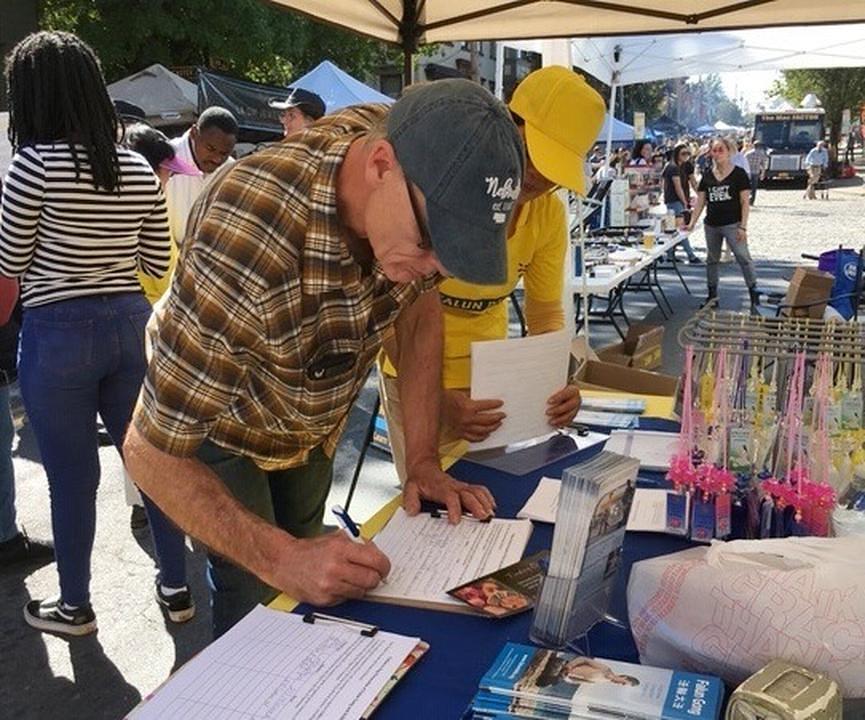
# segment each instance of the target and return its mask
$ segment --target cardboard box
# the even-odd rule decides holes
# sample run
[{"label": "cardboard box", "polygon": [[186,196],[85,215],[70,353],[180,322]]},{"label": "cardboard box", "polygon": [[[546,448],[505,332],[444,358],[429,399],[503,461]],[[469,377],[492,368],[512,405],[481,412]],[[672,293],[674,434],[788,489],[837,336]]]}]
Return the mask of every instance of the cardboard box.
[{"label": "cardboard box", "polygon": [[664,334],[664,327],[641,323],[635,323],[630,326],[624,342],[624,352],[632,358],[631,367],[652,370],[662,367],[662,346]]},{"label": "cardboard box", "polygon": [[834,279],[832,274],[820,271],[812,267],[799,266],[795,270],[790,282],[783,304],[787,306],[793,306],[811,303],[818,303],[810,307],[797,309],[786,307],[782,309],[783,314],[788,315],[821,319],[830,298]]},{"label": "cardboard box", "polygon": [[632,324],[629,329],[624,341],[600,349],[597,354],[599,359],[606,362],[647,370],[654,370],[660,368],[662,364],[662,344],[664,333],[664,327],[645,324]]},{"label": "cardboard box", "polygon": [[610,363],[630,367],[632,359],[630,355],[626,354],[624,350],[624,342],[619,342],[599,349],[597,353],[599,360]]},{"label": "cardboard box", "polygon": [[577,377],[580,387],[602,390],[611,390],[629,393],[673,397],[678,395],[680,378],[676,377],[601,361],[587,360],[582,365]]}]

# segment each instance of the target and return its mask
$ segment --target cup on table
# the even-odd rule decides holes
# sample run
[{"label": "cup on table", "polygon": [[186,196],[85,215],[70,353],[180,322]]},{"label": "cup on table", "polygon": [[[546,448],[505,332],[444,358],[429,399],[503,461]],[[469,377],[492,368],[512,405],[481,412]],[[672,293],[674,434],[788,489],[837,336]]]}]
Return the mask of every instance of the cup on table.
[{"label": "cup on table", "polygon": [[646,249],[650,249],[654,247],[655,243],[655,232],[644,232],[642,237],[643,247]]}]

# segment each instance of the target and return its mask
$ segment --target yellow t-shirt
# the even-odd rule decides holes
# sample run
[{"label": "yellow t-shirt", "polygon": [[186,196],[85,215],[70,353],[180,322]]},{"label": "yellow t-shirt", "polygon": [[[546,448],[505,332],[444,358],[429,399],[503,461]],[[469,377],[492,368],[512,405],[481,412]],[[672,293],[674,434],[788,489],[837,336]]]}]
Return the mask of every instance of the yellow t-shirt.
[{"label": "yellow t-shirt", "polygon": [[[473,341],[506,339],[508,330],[508,297],[522,277],[524,281],[528,326],[531,334],[561,329],[565,320],[561,304],[567,236],[565,209],[556,193],[550,192],[525,204],[520,210],[507,242],[508,280],[502,285],[477,285],[449,278],[439,285],[444,322],[443,384],[446,389],[470,387],[470,346]],[[384,357],[383,371],[391,376],[396,374],[392,364]]]},{"label": "yellow t-shirt", "polygon": [[165,275],[160,278],[156,278],[145,275],[139,271],[138,276],[139,281],[147,299],[152,306],[168,289],[172,279],[178,256],[178,249],[173,239],[170,240],[170,251],[169,268]]}]

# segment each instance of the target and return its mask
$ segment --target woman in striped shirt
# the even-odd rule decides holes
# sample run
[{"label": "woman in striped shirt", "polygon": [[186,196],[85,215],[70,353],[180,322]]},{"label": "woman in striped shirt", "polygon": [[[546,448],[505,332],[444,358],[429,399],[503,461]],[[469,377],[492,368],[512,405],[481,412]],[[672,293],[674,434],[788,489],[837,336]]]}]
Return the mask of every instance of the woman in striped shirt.
[{"label": "woman in striped shirt", "polygon": [[[5,182],[0,217],[0,275],[20,277],[24,310],[19,367],[22,396],[48,478],[60,591],[58,600],[33,600],[24,607],[25,620],[35,628],[71,635],[84,635],[97,629],[89,594],[90,560],[94,537],[99,464],[96,416],[98,412],[116,447],[120,450],[145,371],[144,330],[151,311],[136,277],[137,269],[155,278],[165,274],[169,260],[169,237],[165,201],[156,177],[143,157],[116,144],[119,125],[94,52],[73,34],[41,31],[24,39],[11,51],[6,68],[10,105],[10,137],[15,153]],[[160,569],[156,596],[173,621],[188,620],[195,612],[186,584],[183,535],[148,501],[148,513]]]}]

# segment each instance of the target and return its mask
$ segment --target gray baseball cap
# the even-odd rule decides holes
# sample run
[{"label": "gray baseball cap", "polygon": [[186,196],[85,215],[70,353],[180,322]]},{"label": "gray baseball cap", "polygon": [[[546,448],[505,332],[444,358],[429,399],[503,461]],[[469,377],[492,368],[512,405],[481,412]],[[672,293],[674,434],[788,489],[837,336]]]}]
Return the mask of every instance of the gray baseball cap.
[{"label": "gray baseball cap", "polygon": [[388,139],[405,174],[424,194],[433,249],[443,266],[458,279],[477,284],[500,284],[507,280],[506,240],[509,222],[519,193],[525,162],[523,143],[505,105],[479,85],[464,79],[446,79],[410,88],[391,109],[387,124]]}]

